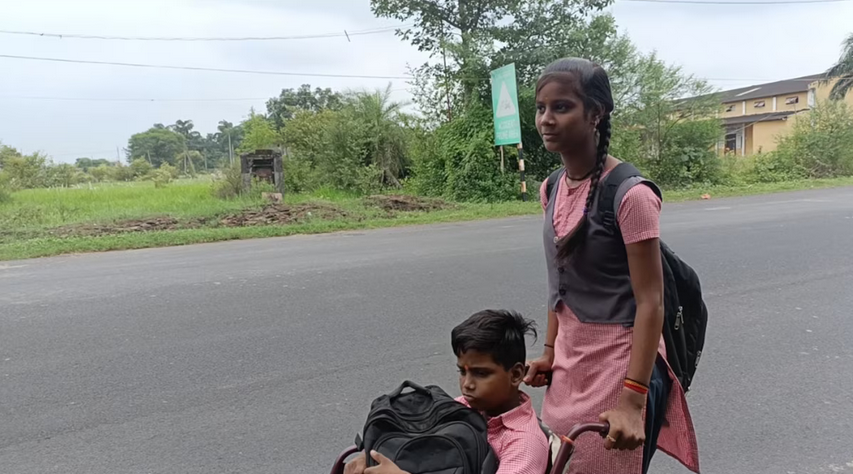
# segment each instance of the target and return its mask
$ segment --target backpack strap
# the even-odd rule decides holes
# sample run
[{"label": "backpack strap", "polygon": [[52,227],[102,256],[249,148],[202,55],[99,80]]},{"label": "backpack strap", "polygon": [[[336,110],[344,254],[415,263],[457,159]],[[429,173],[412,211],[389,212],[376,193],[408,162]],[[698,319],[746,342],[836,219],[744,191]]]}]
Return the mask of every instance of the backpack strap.
[{"label": "backpack strap", "polygon": [[629,190],[638,184],[642,183],[650,187],[660,199],[662,197],[662,193],[659,187],[651,181],[643,177],[641,172],[635,167],[629,163],[622,162],[610,171],[603,181],[599,189],[600,193],[599,209],[602,214],[602,220],[606,226],[618,226],[618,211],[622,201]]},{"label": "backpack strap", "polygon": [[554,187],[557,183],[561,175],[565,171],[565,167],[561,167],[556,170],[550,174],[547,180],[546,191],[549,201],[553,194]]}]

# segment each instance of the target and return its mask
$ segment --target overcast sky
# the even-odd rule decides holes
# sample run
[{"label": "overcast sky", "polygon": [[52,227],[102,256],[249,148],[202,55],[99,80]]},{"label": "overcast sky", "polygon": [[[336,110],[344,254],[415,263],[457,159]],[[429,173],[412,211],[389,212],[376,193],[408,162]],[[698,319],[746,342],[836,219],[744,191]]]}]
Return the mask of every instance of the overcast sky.
[{"label": "overcast sky", "polygon": [[[116,147],[126,147],[129,136],[156,123],[172,124],[176,119],[192,119],[201,133],[214,132],[218,120],[241,121],[252,107],[263,112],[265,99],[303,83],[336,89],[385,87],[391,81],[396,99],[407,99],[406,80],[277,76],[60,63],[0,58],[0,142],[28,153],[41,149],[58,161],[72,162],[82,156],[116,158]],[[817,4],[745,6],[631,3],[618,0],[611,9],[619,25],[643,51],[657,50],[662,58],[725,89],[822,72],[838,58],[841,42],[853,29],[853,1]],[[208,36],[293,36],[365,30],[395,25],[394,21],[372,17],[367,0],[38,0],[20,1],[3,0],[0,30],[96,35],[188,37]],[[197,42],[107,41],[0,34],[0,54],[83,60],[308,73],[385,76],[404,76],[407,64],[420,65],[426,57],[390,33],[345,37],[267,42]],[[165,101],[125,102],[106,99],[161,99]]]}]

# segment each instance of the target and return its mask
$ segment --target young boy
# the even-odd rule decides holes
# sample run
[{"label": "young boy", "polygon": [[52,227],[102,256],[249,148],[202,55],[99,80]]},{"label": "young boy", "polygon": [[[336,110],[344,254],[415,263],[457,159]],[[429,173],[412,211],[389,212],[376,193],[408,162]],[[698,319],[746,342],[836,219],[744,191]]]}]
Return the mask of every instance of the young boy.
[{"label": "young boy", "polygon": [[[460,390],[463,394],[456,401],[481,412],[488,422],[488,441],[500,462],[497,474],[544,474],[548,464],[549,448],[548,441],[539,424],[529,397],[518,389],[525,374],[526,346],[525,335],[529,333],[536,335],[535,323],[514,312],[499,310],[486,310],[475,314],[453,329],[451,335],[452,348],[457,357]],[[407,474],[379,453],[374,452],[370,454],[380,465],[365,469],[365,457],[360,456],[346,465],[345,474]]]}]

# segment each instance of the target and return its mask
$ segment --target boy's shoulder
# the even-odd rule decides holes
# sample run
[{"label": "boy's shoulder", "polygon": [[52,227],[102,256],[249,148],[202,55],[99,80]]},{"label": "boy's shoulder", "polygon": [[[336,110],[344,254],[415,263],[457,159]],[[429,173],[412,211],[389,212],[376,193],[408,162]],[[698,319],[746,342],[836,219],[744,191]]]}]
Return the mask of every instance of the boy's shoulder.
[{"label": "boy's shoulder", "polygon": [[[504,441],[509,441],[515,439],[523,439],[533,445],[537,445],[547,450],[549,446],[548,438],[533,408],[530,397],[523,392],[519,392],[521,397],[521,404],[517,407],[496,417],[488,418],[491,439],[492,435]],[[457,397],[456,401],[466,406],[471,407],[464,397]]]}]

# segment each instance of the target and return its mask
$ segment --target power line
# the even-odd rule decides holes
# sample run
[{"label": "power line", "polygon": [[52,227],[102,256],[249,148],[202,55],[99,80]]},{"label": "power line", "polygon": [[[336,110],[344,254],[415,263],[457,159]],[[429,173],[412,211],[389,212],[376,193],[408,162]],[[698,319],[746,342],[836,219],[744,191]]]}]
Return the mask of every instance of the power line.
[{"label": "power line", "polygon": [[158,65],[149,64],[83,60],[11,55],[0,54],[0,58],[54,62],[118,66],[129,67],[162,69],[185,70],[211,72],[222,72],[267,75],[317,77],[344,78],[379,79],[412,79],[408,76],[353,75],[343,74],[307,73],[232,69],[186,66]]},{"label": "power line", "polygon": [[241,101],[247,101],[268,100],[270,97],[222,98],[111,98],[89,97],[64,97],[42,96],[0,96],[0,99],[21,100],[44,100],[67,101],[76,101],[129,102],[218,102]]},{"label": "power line", "polygon": [[618,0],[624,2],[660,3],[669,4],[684,4],[707,5],[782,5],[808,4],[831,3],[848,2],[852,0],[781,0],[753,1],[749,0],[745,1],[740,1],[736,0],[732,1],[702,0]]},{"label": "power line", "polygon": [[382,27],[364,30],[335,32],[307,35],[283,36],[237,37],[144,37],[99,35],[52,33],[12,30],[0,30],[0,34],[20,35],[57,38],[64,39],[105,40],[132,41],[195,42],[209,42],[213,41],[228,42],[251,41],[275,41],[347,37],[369,35],[390,32],[402,28],[407,28],[413,25],[402,25],[391,27]]}]

